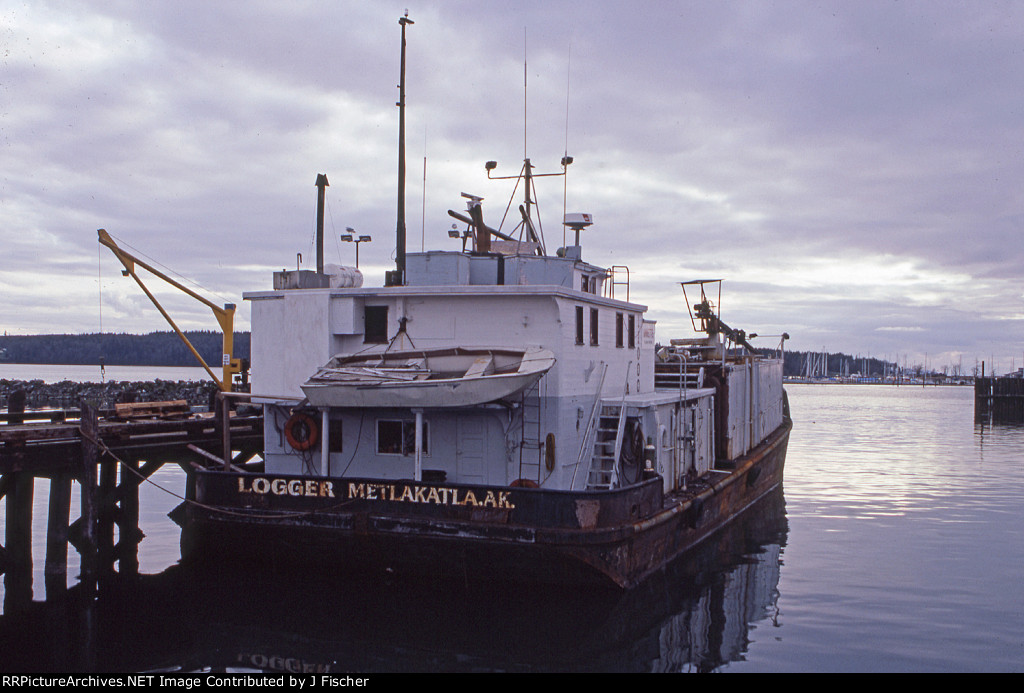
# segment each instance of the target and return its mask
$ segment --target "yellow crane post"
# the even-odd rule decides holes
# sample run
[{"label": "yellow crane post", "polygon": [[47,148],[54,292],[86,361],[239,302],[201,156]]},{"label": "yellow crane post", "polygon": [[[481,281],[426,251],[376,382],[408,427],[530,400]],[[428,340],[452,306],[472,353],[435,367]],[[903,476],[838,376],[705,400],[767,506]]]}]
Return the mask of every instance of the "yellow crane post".
[{"label": "yellow crane post", "polygon": [[[227,392],[231,390],[233,373],[241,373],[241,361],[233,357],[233,320],[235,304],[226,304],[222,307],[215,304],[129,253],[121,249],[104,229],[98,229],[98,241],[109,248],[126,268],[122,273],[133,278],[198,361],[216,383],[221,391]],[[211,308],[223,332],[222,365],[222,377],[218,378],[210,367],[150,291],[135,271],[136,264],[161,279]]]}]

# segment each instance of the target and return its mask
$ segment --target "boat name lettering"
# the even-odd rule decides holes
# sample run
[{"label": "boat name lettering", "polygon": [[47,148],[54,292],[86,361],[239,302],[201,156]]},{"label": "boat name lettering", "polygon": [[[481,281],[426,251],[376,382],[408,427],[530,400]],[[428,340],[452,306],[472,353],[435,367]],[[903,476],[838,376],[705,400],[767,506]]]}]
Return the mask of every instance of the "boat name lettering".
[{"label": "boat name lettering", "polygon": [[243,494],[253,493],[263,495],[267,494],[314,497],[326,497],[335,498],[332,481],[321,481],[310,479],[306,480],[256,477],[248,486],[246,477],[238,477],[238,493]]},{"label": "boat name lettering", "polygon": [[356,482],[349,482],[348,487],[348,498],[401,502],[422,503],[441,505],[485,507],[514,509],[515,505],[510,502],[510,492],[502,491],[463,489],[444,487],[398,484]]}]

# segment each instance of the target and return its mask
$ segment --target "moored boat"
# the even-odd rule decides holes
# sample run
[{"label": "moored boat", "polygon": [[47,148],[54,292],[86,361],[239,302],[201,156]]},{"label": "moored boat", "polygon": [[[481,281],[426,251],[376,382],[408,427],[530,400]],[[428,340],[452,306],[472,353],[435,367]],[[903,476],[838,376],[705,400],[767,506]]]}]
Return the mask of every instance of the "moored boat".
[{"label": "moored boat", "polygon": [[[533,215],[535,175],[529,158],[520,172],[526,195],[516,230],[493,229],[483,222],[483,197],[466,194],[468,209],[448,214],[466,224],[465,232],[450,234],[469,248],[405,253],[401,192],[395,269],[380,288],[332,280],[324,269],[275,273],[273,290],[245,293],[251,305],[252,394],[264,411],[264,464],[259,471],[214,468],[194,472],[187,515],[189,547],[323,561],[335,568],[404,570],[547,582],[594,581],[630,588],[709,536],[781,483],[791,423],[782,386],[782,337],[776,349],[755,349],[746,333],[723,324],[708,289],[718,279],[682,283],[697,334],[659,347],[645,306],[629,300],[629,273],[585,262],[578,232],[594,223],[590,214],[564,215],[577,241],[547,255],[542,230]],[[697,287],[700,299],[691,307],[686,291]]]}]

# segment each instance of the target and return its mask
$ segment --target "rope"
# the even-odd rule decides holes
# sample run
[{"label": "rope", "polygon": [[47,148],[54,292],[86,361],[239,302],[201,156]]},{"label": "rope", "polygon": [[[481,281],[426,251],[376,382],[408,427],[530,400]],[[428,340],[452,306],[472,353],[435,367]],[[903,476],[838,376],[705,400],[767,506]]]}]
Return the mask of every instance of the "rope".
[{"label": "rope", "polygon": [[175,276],[183,283],[190,284],[206,293],[214,296],[219,299],[224,303],[232,302],[228,298],[205,286],[194,279],[186,276],[169,267],[153,257],[147,254],[118,237],[110,233],[111,238],[115,240],[122,246],[130,250],[135,254],[144,258],[154,265],[163,269],[166,274]]},{"label": "rope", "polygon": [[102,291],[102,248],[103,248],[102,244],[97,241],[98,253],[97,273],[98,277],[98,289],[99,311],[99,332],[102,336],[103,331],[102,310],[102,304],[103,300]]},{"label": "rope", "polygon": [[[169,495],[178,499],[187,504],[212,512],[241,517],[253,517],[256,513],[250,512],[241,512],[230,510],[217,506],[207,505],[185,497],[158,484],[142,474],[124,461],[105,444],[102,440],[94,438],[80,428],[79,431],[81,436],[101,449],[103,453],[109,455],[125,469],[129,471],[141,480],[150,484]],[[292,511],[277,513],[260,513],[259,517],[268,519],[291,518],[316,515],[323,512],[336,510],[352,503],[352,500],[345,500],[333,506],[311,511]]]},{"label": "rope", "polygon": [[102,338],[103,332],[102,306],[103,302],[102,277],[102,244],[97,241],[98,252],[97,263],[98,289],[99,334],[100,336],[100,371],[101,383],[105,383],[105,362],[103,354],[103,342]]}]

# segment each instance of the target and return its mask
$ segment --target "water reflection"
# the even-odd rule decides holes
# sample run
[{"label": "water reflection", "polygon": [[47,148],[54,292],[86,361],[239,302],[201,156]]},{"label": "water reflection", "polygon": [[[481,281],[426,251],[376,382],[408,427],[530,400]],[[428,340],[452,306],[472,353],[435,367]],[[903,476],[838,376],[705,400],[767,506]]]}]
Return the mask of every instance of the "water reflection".
[{"label": "water reflection", "polygon": [[629,593],[442,583],[370,576],[360,579],[266,571],[258,574],[224,566],[202,570],[180,565],[153,576],[114,576],[101,583],[96,600],[88,600],[74,587],[57,600],[32,603],[24,613],[0,617],[0,669],[7,671],[213,671],[236,670],[301,672],[466,671],[709,671],[744,657],[752,628],[771,627],[776,609],[782,552],[788,532],[783,495],[780,488],[703,546]]}]

